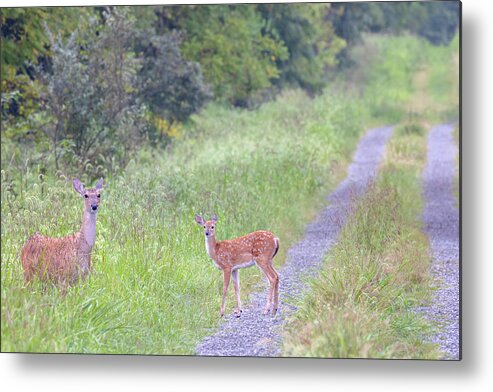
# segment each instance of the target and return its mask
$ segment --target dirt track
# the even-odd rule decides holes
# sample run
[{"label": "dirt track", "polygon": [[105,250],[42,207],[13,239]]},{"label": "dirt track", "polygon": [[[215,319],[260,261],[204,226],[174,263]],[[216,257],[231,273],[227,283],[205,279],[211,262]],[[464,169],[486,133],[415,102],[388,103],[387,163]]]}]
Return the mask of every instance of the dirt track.
[{"label": "dirt track", "polygon": [[452,125],[439,125],[432,129],[428,137],[428,145],[427,164],[423,174],[423,193],[425,204],[423,215],[424,229],[429,238],[432,261],[431,273],[438,288],[431,306],[419,308],[429,318],[439,323],[441,329],[439,333],[432,337],[432,341],[439,344],[440,348],[445,354],[445,359],[460,359],[459,336],[459,213],[453,191],[454,178],[456,174],[455,163],[457,148],[452,135],[454,129]]}]

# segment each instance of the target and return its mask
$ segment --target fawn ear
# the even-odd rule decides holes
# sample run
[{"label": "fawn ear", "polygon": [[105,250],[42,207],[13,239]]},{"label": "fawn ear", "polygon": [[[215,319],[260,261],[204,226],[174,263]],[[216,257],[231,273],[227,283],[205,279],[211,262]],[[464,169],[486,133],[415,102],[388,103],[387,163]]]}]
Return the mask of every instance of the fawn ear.
[{"label": "fawn ear", "polygon": [[214,222],[217,222],[217,215],[215,214],[214,213],[211,220]]},{"label": "fawn ear", "polygon": [[103,187],[103,178],[101,177],[98,182],[97,181],[96,188],[97,190],[101,190]]},{"label": "fawn ear", "polygon": [[196,223],[200,225],[204,225],[205,223],[204,219],[199,215],[196,215],[195,218]]},{"label": "fawn ear", "polygon": [[79,179],[75,178],[73,181],[73,186],[75,191],[82,195],[83,195],[85,190],[84,186],[80,181]]}]

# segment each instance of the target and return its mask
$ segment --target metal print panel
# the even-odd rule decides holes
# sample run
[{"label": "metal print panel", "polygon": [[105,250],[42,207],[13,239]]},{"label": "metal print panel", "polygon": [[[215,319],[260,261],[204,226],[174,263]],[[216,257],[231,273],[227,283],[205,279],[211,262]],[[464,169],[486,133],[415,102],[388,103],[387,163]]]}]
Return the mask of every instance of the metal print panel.
[{"label": "metal print panel", "polygon": [[2,8],[1,101],[1,352],[108,354],[459,360],[461,356],[460,327],[460,2],[367,2]]}]

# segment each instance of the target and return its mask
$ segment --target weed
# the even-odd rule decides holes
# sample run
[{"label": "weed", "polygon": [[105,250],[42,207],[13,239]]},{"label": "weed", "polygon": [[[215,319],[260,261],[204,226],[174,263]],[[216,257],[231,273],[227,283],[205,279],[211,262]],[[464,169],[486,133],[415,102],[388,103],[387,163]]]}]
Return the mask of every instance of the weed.
[{"label": "weed", "polygon": [[416,135],[422,136],[426,133],[426,129],[425,128],[422,124],[413,122],[414,123],[406,123],[402,124],[395,128],[397,129],[394,131],[400,134],[407,135],[417,134]]}]

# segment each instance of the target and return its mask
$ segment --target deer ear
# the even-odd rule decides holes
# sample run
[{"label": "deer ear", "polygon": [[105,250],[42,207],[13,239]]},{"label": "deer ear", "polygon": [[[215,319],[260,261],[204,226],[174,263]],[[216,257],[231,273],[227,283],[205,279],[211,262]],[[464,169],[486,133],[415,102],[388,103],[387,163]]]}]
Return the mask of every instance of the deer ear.
[{"label": "deer ear", "polygon": [[101,190],[103,187],[103,178],[101,177],[98,182],[97,181],[96,188],[97,190]]},{"label": "deer ear", "polygon": [[195,218],[196,223],[203,226],[205,224],[204,220],[200,215],[196,215]]},{"label": "deer ear", "polygon": [[215,214],[213,214],[212,219],[212,221],[217,222],[217,215]]},{"label": "deer ear", "polygon": [[75,178],[73,181],[73,186],[75,191],[82,195],[83,195],[85,190],[84,186],[80,181],[79,179]]}]

